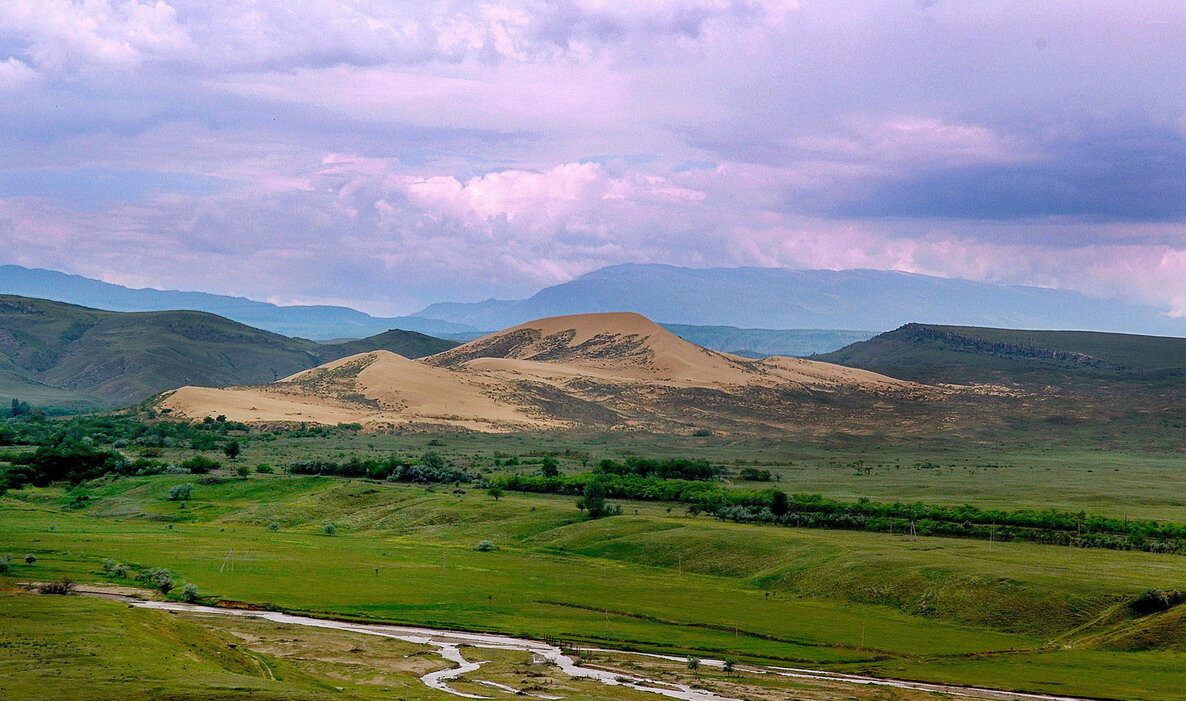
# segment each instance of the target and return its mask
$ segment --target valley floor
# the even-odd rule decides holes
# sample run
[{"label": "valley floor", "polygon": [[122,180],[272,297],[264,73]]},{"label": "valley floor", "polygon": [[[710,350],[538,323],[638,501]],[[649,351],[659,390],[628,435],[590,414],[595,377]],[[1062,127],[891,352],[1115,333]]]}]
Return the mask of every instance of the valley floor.
[{"label": "valley floor", "polygon": [[[27,488],[0,498],[0,549],[18,556],[1,582],[14,593],[17,583],[71,577],[81,582],[133,583],[102,574],[107,559],[141,570],[165,566],[209,601],[237,601],[287,611],[373,622],[391,622],[558,640],[569,646],[603,647],[764,664],[1072,696],[1135,699],[1177,699],[1186,680],[1185,625],[1178,608],[1145,617],[1132,614],[1126,604],[1147,587],[1180,588],[1186,566],[1181,556],[722,523],[655,503],[625,504],[624,515],[588,522],[566,498],[509,494],[497,500],[482,493],[324,478],[259,475],[198,481],[188,502],[169,501],[166,492],[192,475],[105,479],[91,485],[82,509],[60,488]],[[0,673],[27,698],[94,693],[91,698],[175,697],[391,698],[436,698],[417,681],[417,670],[383,653],[388,662],[361,664],[351,658],[388,645],[369,640],[357,654],[311,655],[292,650],[346,642],[300,643],[308,633],[270,631],[265,645],[233,627],[258,623],[197,621],[84,598],[6,593],[0,600]],[[635,698],[577,685],[556,694],[566,698]],[[844,698],[912,698],[910,691],[844,689]],[[800,680],[793,697],[836,698],[836,690]],[[530,661],[507,659],[514,686],[529,676]],[[698,670],[707,685],[730,686],[720,670]],[[689,675],[686,665],[671,663],[666,673]],[[492,540],[494,550],[480,553],[474,546]],[[484,696],[507,695],[480,684]]]}]

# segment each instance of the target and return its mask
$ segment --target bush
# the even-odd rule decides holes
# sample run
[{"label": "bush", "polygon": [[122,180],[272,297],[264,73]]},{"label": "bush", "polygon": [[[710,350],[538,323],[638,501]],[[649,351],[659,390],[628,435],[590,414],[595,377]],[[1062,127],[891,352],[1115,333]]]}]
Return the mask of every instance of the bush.
[{"label": "bush", "polygon": [[72,593],[76,586],[74,582],[67,577],[57,581],[44,583],[37,588],[40,594],[65,595]]},{"label": "bush", "polygon": [[187,469],[193,474],[205,474],[213,470],[221,469],[221,463],[215,460],[199,455],[186,460],[179,464],[179,467]]},{"label": "bush", "polygon": [[0,574],[6,573],[9,570],[12,558],[13,557],[9,554],[0,556]]},{"label": "bush", "polygon": [[272,466],[266,463],[262,463],[256,466],[255,471],[260,474],[272,474],[274,470]]},{"label": "bush", "polygon": [[326,535],[331,536],[335,535],[337,531],[335,524],[326,524],[323,529],[323,533]]},{"label": "bush", "polygon": [[486,490],[488,495],[495,499],[497,502],[503,494],[503,489],[496,485],[490,487]]},{"label": "bush", "polygon": [[24,556],[24,561],[26,565],[34,565],[37,561],[37,557],[33,554],[29,553]]},{"label": "bush", "polygon": [[545,457],[542,462],[540,474],[547,478],[556,477],[560,475],[559,467],[559,463],[554,457]]},{"label": "bush", "polygon": [[495,546],[493,542],[489,540],[481,540],[475,547],[476,550],[480,552],[488,552],[494,550]]},{"label": "bush", "polygon": [[768,470],[749,467],[740,470],[739,474],[739,478],[744,481],[768,482],[772,480],[772,473]]},{"label": "bush", "polygon": [[128,566],[124,564],[117,564],[111,569],[110,576],[120,579],[127,578],[129,571]]},{"label": "bush", "polygon": [[185,501],[190,499],[193,489],[193,485],[189,483],[185,483],[175,485],[168,490],[167,499],[171,501]]},{"label": "bush", "polygon": [[184,602],[190,603],[194,603],[198,602],[200,598],[198,589],[196,585],[192,583],[187,583],[183,588],[180,597]]},{"label": "bush", "polygon": [[231,439],[223,447],[223,453],[230,459],[235,461],[241,453],[241,445],[238,440]]},{"label": "bush", "polygon": [[270,531],[275,532],[280,530],[280,524],[276,522],[268,523],[267,529]]},{"label": "bush", "polygon": [[1130,607],[1138,614],[1145,615],[1160,612],[1182,603],[1183,599],[1183,593],[1177,590],[1163,590],[1151,588],[1145,591],[1130,603]]},{"label": "bush", "polygon": [[236,472],[239,477],[244,478],[248,477],[252,470],[246,465],[241,465],[237,467]]},{"label": "bush", "polygon": [[164,568],[154,568],[156,569],[141,572],[138,577],[138,580],[147,584],[158,590],[163,594],[167,594],[175,587],[175,579],[172,572]]}]

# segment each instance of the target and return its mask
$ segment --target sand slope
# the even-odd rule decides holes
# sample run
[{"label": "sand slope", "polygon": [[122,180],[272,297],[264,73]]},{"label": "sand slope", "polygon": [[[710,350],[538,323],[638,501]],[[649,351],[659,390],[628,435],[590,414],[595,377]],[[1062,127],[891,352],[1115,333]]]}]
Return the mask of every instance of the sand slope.
[{"label": "sand slope", "polygon": [[355,355],[263,386],[222,389],[186,387],[162,398],[161,407],[194,419],[223,413],[232,420],[259,422],[362,423],[376,430],[404,425],[447,426],[486,431],[562,428],[628,428],[692,430],[703,426],[726,431],[777,429],[825,418],[846,403],[867,409],[889,397],[926,392],[926,388],[868,372],[809,360],[788,358],[747,359],[704,349],[674,335],[644,317],[630,313],[580,315],[543,319],[490,335],[428,358],[413,361],[385,351]]}]

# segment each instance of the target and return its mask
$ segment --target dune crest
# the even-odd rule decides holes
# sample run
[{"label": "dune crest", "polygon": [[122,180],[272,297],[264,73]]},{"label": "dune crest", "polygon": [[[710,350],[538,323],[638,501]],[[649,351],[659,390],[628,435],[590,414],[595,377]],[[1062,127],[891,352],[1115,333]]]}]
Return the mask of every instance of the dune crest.
[{"label": "dune crest", "polygon": [[359,354],[308,370],[268,385],[222,389],[186,387],[162,398],[160,406],[193,419],[222,414],[233,420],[254,422],[362,423],[374,429],[404,426],[443,426],[485,431],[501,431],[582,428],[690,429],[707,426],[726,431],[768,430],[789,425],[802,426],[805,412],[837,410],[819,399],[819,392],[839,396],[857,404],[869,404],[889,395],[922,391],[924,387],[864,371],[803,359],[776,357],[754,360],[704,349],[680,338],[645,317],[631,313],[606,313],[547,318],[514,327],[416,361],[385,351]]}]

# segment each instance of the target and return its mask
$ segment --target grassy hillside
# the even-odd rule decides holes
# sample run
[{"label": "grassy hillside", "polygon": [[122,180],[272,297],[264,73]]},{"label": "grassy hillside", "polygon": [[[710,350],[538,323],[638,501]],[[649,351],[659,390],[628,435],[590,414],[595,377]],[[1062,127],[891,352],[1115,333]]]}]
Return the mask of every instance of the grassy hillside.
[{"label": "grassy hillside", "polygon": [[269,382],[334,359],[379,348],[415,358],[452,347],[454,343],[411,332],[392,330],[374,337],[338,344],[321,344],[267,332],[203,312],[183,311],[126,313],[101,311],[57,302],[12,296],[0,296],[0,404],[17,397],[34,405],[85,408],[126,405],[183,385],[221,386]]},{"label": "grassy hillside", "polygon": [[899,378],[928,383],[985,383],[1032,386],[1084,387],[1103,382],[1157,387],[1186,385],[1186,338],[1178,338],[1077,331],[1038,331],[915,324],[908,324],[898,329],[814,358],[830,362],[871,370]]}]

